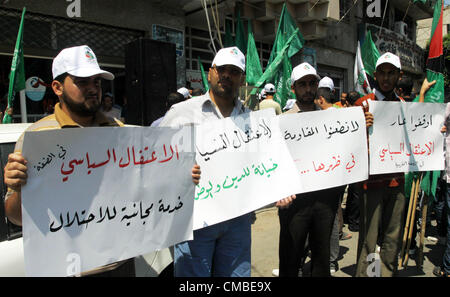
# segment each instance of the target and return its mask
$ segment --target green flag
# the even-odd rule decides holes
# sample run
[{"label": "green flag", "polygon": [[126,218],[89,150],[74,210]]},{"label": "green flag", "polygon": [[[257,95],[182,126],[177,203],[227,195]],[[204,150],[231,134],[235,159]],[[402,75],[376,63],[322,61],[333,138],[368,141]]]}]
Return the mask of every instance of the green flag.
[{"label": "green flag", "polygon": [[372,39],[371,33],[370,29],[366,34],[364,42],[361,48],[361,52],[362,60],[364,64],[364,68],[366,72],[369,76],[373,77],[373,74],[376,69],[376,63],[378,59],[380,56],[380,54],[375,44]]},{"label": "green flag", "polygon": [[247,44],[244,29],[243,23],[240,15],[240,11],[238,11],[237,20],[236,33],[236,37],[235,42],[237,47],[242,51],[242,53],[246,54]]},{"label": "green flag", "polygon": [[209,84],[207,78],[207,77],[204,70],[203,65],[201,62],[200,57],[198,57],[198,63],[201,71],[202,81],[203,86],[206,92],[207,92],[209,88]]},{"label": "green flag", "polygon": [[[445,67],[443,51],[443,0],[437,0],[434,8],[434,12],[431,33],[431,39],[429,53],[426,66],[427,70],[427,80],[430,81],[436,80],[436,84],[429,89],[425,95],[424,102],[444,103],[444,77],[443,73]],[[436,189],[440,175],[440,171],[423,172],[423,178],[421,184],[421,188],[425,193],[427,195],[434,198],[436,194]],[[405,190],[407,194],[409,194],[413,178],[418,176],[418,173],[410,173],[406,175]],[[416,97],[413,101],[418,102],[420,97]],[[431,202],[434,199],[430,199]]]},{"label": "green flag", "polygon": [[282,109],[291,95],[291,89],[290,78],[292,71],[292,65],[289,59],[293,56],[304,46],[304,40],[300,32],[296,23],[287,10],[286,3],[284,3],[281,14],[276,36],[269,60],[268,64],[270,65],[279,55],[283,50],[289,38],[290,42],[288,48],[285,52],[285,56],[280,56],[280,61],[281,65],[273,75],[272,74],[274,84],[277,90],[274,98],[280,105]]},{"label": "green flag", "polygon": [[[274,60],[277,55],[283,48],[287,41],[293,33],[298,27],[296,23],[291,16],[288,11],[285,2],[283,6],[278,27],[277,32],[271,54],[269,60],[269,64]],[[303,46],[305,41],[299,31],[291,42],[291,45],[288,51],[288,57],[290,58],[296,54]]]},{"label": "green flag", "polygon": [[231,47],[235,45],[232,35],[231,24],[229,20],[226,20],[225,23],[225,34],[224,43],[224,47]]},{"label": "green flag", "polygon": [[[24,6],[21,19],[18,33],[14,52],[13,56],[9,78],[8,99],[8,103],[7,110],[13,106],[13,101],[16,93],[24,89],[25,89],[25,73],[24,68],[23,45],[23,25],[26,8]],[[5,124],[13,122],[11,116],[5,113],[3,120],[4,125]]]},{"label": "green flag", "polygon": [[299,31],[298,27],[292,34],[288,40],[285,45],[273,60],[267,67],[263,74],[258,80],[255,85],[256,89],[255,87],[252,91],[251,94],[256,94],[257,88],[260,88],[265,81],[272,81],[274,78],[276,73],[280,68],[290,46],[292,41],[295,39]]},{"label": "green flag", "polygon": [[248,24],[248,41],[247,45],[246,64],[246,80],[249,85],[254,85],[257,81],[263,74],[260,62],[258,53],[255,42],[254,37],[252,31],[251,22],[249,19]]}]

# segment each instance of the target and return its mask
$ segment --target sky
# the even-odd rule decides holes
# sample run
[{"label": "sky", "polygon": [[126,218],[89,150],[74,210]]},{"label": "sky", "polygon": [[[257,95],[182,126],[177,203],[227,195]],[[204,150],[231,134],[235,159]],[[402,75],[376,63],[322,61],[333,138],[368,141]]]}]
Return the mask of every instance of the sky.
[{"label": "sky", "polygon": [[445,0],[444,2],[444,6],[450,5],[450,0]]}]

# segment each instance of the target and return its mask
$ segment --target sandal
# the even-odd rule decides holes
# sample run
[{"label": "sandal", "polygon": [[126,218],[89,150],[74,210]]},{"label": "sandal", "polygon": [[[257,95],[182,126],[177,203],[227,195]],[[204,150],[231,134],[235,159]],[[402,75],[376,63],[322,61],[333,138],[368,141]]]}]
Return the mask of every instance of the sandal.
[{"label": "sandal", "polygon": [[435,266],[435,268],[433,270],[433,274],[438,277],[450,277],[450,274],[449,274],[442,270],[443,269],[439,266]]},{"label": "sandal", "polygon": [[352,234],[344,232],[342,232],[342,234],[340,236],[340,240],[347,240],[352,238]]}]

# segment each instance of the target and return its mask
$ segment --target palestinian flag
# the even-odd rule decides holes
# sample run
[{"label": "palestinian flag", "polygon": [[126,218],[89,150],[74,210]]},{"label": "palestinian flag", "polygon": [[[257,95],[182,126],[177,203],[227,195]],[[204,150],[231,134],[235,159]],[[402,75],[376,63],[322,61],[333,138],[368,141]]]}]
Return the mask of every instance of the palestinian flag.
[{"label": "palestinian flag", "polygon": [[444,5],[443,0],[437,0],[435,5],[432,25],[430,45],[426,68],[427,68],[427,80],[430,81],[436,80],[436,84],[426,93],[425,102],[433,102],[444,103],[444,72],[445,64],[443,50],[443,11]]},{"label": "palestinian flag", "polygon": [[[432,22],[430,47],[426,66],[427,70],[427,80],[430,82],[436,80],[436,84],[429,89],[425,95],[424,102],[444,103],[444,67],[445,69],[443,50],[443,9],[444,5],[443,0],[437,0],[434,9],[433,22]],[[431,171],[427,172],[423,172],[423,179],[420,186],[423,191],[430,197],[435,197],[438,180],[440,175],[440,171]],[[407,173],[405,181],[405,194],[409,196],[413,177],[417,177],[420,173],[417,172],[413,173]],[[414,102],[418,102],[419,97],[415,97]],[[434,199],[430,199],[431,202]]]}]

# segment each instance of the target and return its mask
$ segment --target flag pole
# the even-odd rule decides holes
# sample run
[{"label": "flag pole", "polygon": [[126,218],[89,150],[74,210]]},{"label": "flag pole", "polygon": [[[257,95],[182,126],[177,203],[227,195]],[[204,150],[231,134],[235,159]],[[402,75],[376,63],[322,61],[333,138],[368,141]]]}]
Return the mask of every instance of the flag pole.
[{"label": "flag pole", "polygon": [[28,121],[27,114],[26,101],[26,97],[25,90],[21,90],[20,93],[20,97],[21,121],[23,123],[27,123]]},{"label": "flag pole", "polygon": [[[22,46],[23,36],[23,26],[26,9],[24,6],[22,13],[17,37],[12,60],[9,80],[8,93],[8,99],[7,110],[13,107],[13,101],[17,91],[20,91],[20,98],[21,105],[22,117],[26,116],[26,112],[25,91],[24,93],[25,86],[23,50],[23,44]],[[11,116],[6,112],[2,120],[3,124],[7,124],[12,122]]]}]

